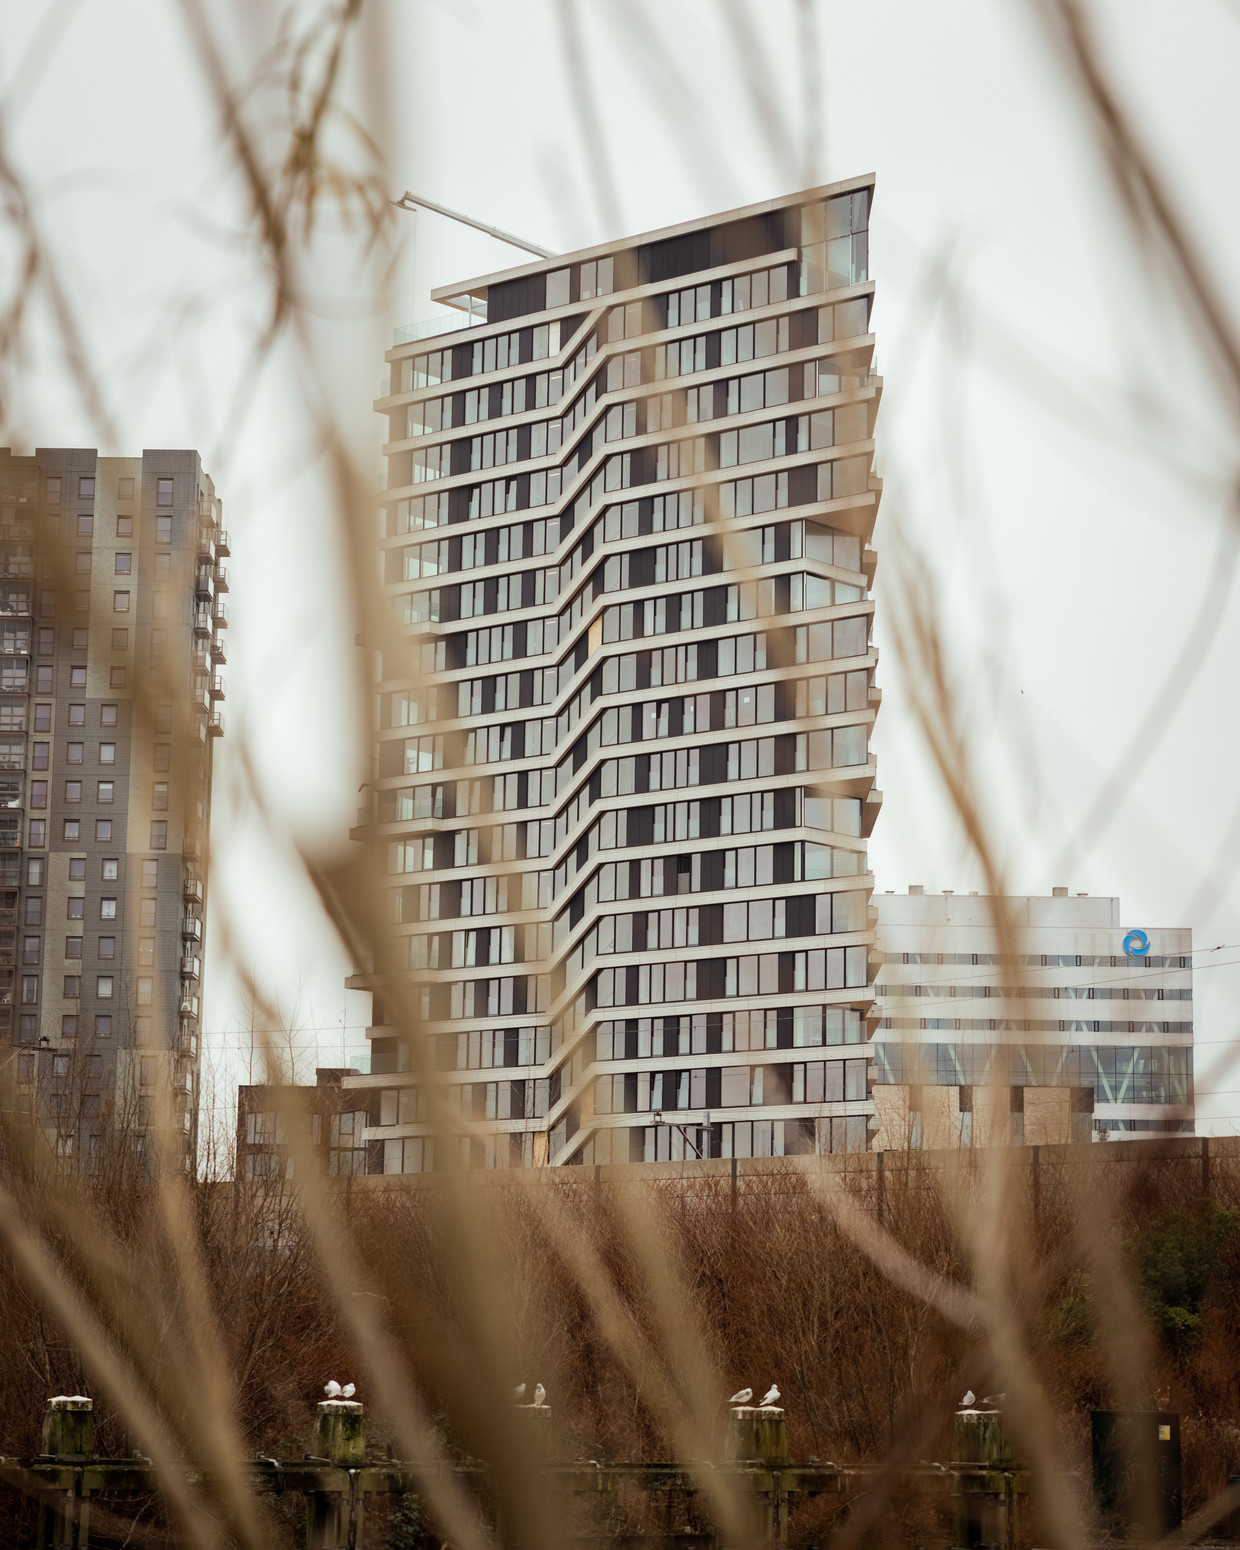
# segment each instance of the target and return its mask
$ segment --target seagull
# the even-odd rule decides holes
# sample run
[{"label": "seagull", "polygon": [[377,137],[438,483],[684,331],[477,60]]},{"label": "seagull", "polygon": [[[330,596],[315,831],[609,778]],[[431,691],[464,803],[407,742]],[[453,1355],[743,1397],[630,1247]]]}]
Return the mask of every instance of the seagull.
[{"label": "seagull", "polygon": [[995,1395],[985,1396],[982,1402],[986,1405],[999,1405],[1006,1401],[1007,1396],[1005,1392]]},{"label": "seagull", "polygon": [[731,1405],[747,1405],[753,1396],[753,1390],[750,1386],[742,1389],[733,1394],[728,1402]]},{"label": "seagull", "polygon": [[337,1399],[341,1397],[342,1391],[342,1387],[336,1380],[332,1379],[325,1386],[324,1391],[329,1399]]},{"label": "seagull", "polygon": [[352,1398],[356,1392],[356,1387],[354,1383],[350,1382],[344,1386],[341,1392],[344,1399],[348,1400]]},{"label": "seagull", "polygon": [[544,1406],[546,1398],[546,1391],[542,1383],[540,1382],[535,1386],[533,1403],[535,1407],[540,1407]]},{"label": "seagull", "polygon": [[974,1404],[976,1399],[974,1392],[970,1389],[964,1395],[960,1403],[962,1408],[970,1406]]},{"label": "seagull", "polygon": [[527,1387],[526,1383],[523,1382],[512,1389],[511,1399],[512,1403],[517,1404],[523,1400]]},{"label": "seagull", "polygon": [[761,1406],[766,1407],[773,1406],[777,1404],[781,1397],[780,1389],[773,1383],[761,1401]]}]

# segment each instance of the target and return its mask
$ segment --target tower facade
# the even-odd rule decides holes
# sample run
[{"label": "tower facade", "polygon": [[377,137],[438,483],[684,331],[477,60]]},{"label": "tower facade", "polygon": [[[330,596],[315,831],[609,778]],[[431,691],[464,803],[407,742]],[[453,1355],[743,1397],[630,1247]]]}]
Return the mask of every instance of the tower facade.
[{"label": "tower facade", "polygon": [[192,451],[146,451],[139,457],[99,457],[93,449],[39,449],[30,457],[0,449],[0,908],[0,1038],[9,1045],[12,1087],[64,1161],[93,1172],[111,1139],[140,1139],[165,1100],[181,1135],[187,1164],[195,1156],[200,1058],[200,1004],[205,906],[204,876],[214,740],[221,732],[228,544],[212,482]]},{"label": "tower facade", "polygon": [[[410,644],[381,670],[373,798],[363,833],[380,844],[400,960],[419,988],[419,1031],[461,1117],[461,1156],[479,1166],[556,1165],[864,1149],[871,1119],[872,927],[866,844],[880,801],[868,739],[878,702],[870,637],[873,527],[880,494],[872,438],[881,385],[873,374],[868,234],[872,179],[856,179],[441,288],[434,296],[486,321],[392,348],[383,540],[385,591]],[[435,1145],[407,1034],[386,1021],[380,985],[370,1035],[373,1095],[367,1139],[386,1173],[433,1168]]]}]

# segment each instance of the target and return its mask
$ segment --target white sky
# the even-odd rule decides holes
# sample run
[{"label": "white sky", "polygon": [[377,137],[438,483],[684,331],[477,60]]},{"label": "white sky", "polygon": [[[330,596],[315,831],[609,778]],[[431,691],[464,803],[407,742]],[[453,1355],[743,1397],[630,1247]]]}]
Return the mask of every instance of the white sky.
[{"label": "white sky", "polygon": [[[1200,1113],[1218,1130],[1240,1118],[1240,1072],[1209,1073],[1237,1032],[1240,891],[1205,909],[1199,890],[1239,809],[1235,678],[1240,612],[1230,592],[1219,630],[1150,758],[1101,835],[1070,863],[1059,859],[1194,625],[1213,574],[1238,437],[1167,299],[1137,265],[1079,110],[1024,3],[816,0],[817,50],[799,44],[795,0],[576,0],[604,168],[585,150],[553,0],[371,0],[369,68],[353,67],[348,89],[385,147],[391,193],[407,188],[558,250],[649,229],[834,178],[877,172],[871,262],[879,293],[874,319],[886,392],[878,433],[887,491],[878,529],[878,642],[884,646],[884,541],[903,523],[927,556],[941,594],[948,645],[1012,890],[1118,893],[1129,925],[1192,925],[1199,950],[1196,983]],[[396,216],[392,276],[378,303],[346,235],[329,231],[314,249],[316,383],[287,347],[256,378],[248,351],[264,316],[265,280],[241,234],[245,208],[177,8],[159,0],[0,1],[0,78],[10,99],[4,135],[79,314],[118,427],[115,446],[90,422],[37,315],[34,352],[0,437],[17,447],[82,443],[112,454],[159,446],[198,446],[221,491],[234,547],[227,734],[218,752],[208,1014],[211,1047],[244,1077],[247,1015],[219,944],[225,909],[247,964],[300,1028],[304,1068],[364,1053],[364,1000],[341,989],[348,965],[300,883],[287,839],[338,850],[353,816],[364,771],[344,674],[353,638],[331,603],[339,557],[306,403],[321,389],[378,476],[379,420],[370,413],[391,325],[431,316],[430,287],[520,260],[520,254],[428,214]],[[1240,21],[1224,0],[1121,1],[1098,10],[1116,76],[1219,281],[1240,273],[1240,218],[1232,192]],[[890,650],[878,674],[886,696],[875,739],[886,806],[871,847],[879,888],[979,886],[916,734]],[[236,61],[255,61],[274,36],[271,4],[211,2]],[[241,795],[243,741],[279,827],[264,830]],[[817,71],[820,135],[807,146],[804,80]],[[11,285],[8,241],[0,243],[0,285]],[[1240,315],[1240,285],[1223,289]]]}]

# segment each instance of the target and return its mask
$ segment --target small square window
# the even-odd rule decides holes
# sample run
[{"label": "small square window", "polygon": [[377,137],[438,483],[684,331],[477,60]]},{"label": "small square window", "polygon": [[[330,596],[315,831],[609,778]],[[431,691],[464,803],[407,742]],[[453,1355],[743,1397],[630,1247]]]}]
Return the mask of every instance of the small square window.
[{"label": "small square window", "polygon": [[65,782],[64,799],[66,803],[80,803],[81,799],[82,785],[81,781],[71,780]]},{"label": "small square window", "polygon": [[[79,514],[77,518],[77,534],[82,537],[89,537],[93,535],[93,516],[89,514]],[[89,570],[89,556],[85,556],[87,562],[84,566],[81,562],[83,556],[79,555],[78,570]]]},{"label": "small square window", "polygon": [[[91,551],[77,551],[75,558],[75,569],[78,574],[88,574],[91,569]],[[92,521],[88,517],[85,521]],[[86,596],[89,601],[88,592]],[[79,523],[83,520],[79,518]]]},{"label": "small square window", "polygon": [[55,646],[55,628],[40,628],[38,632],[38,654],[45,656],[54,654]]},{"label": "small square window", "polygon": [[167,821],[157,820],[151,822],[150,839],[150,848],[154,850],[167,850]]},{"label": "small square window", "polygon": [[87,681],[87,669],[85,665],[71,667],[70,672],[70,686],[73,688],[85,688]]},{"label": "small square window", "polygon": [[22,980],[22,1003],[26,1005],[36,1004],[38,999],[38,992],[39,980],[37,976],[24,976]]},{"label": "small square window", "polygon": [[97,786],[97,801],[102,804],[108,804],[114,802],[114,782],[110,781],[98,781]]},{"label": "small square window", "polygon": [[100,706],[100,726],[110,727],[117,725],[117,705],[113,703],[107,703]]},{"label": "small square window", "polygon": [[117,552],[115,556],[115,573],[119,575],[131,575],[132,563],[132,554],[128,552]]},{"label": "small square window", "polygon": [[165,650],[167,632],[162,629],[152,629],[151,634],[150,651],[152,658],[161,658]]},{"label": "small square window", "polygon": [[81,764],[83,761],[84,744],[80,742],[68,742],[66,749],[66,761],[70,764]]},{"label": "small square window", "polygon": [[170,544],[172,539],[172,516],[156,516],[156,541],[161,544]]},{"label": "small square window", "polygon": [[157,552],[155,556],[155,567],[154,572],[156,581],[167,581],[170,577],[170,569],[171,555],[166,552]]},{"label": "small square window", "polygon": [[30,805],[32,809],[43,809],[47,807],[48,784],[47,780],[32,780],[30,784]]},{"label": "small square window", "polygon": [[61,503],[62,480],[58,477],[48,477],[46,481],[46,504],[57,506]]},{"label": "small square window", "polygon": [[115,955],[115,936],[99,937],[98,948],[98,957],[102,960],[113,959]]},{"label": "small square window", "polygon": [[46,842],[46,822],[42,819],[31,819],[29,825],[29,843],[32,848],[42,848]]},{"label": "small square window", "polygon": [[140,966],[152,966],[154,961],[154,940],[150,938],[140,938],[138,946],[138,962]]},{"label": "small square window", "polygon": [[115,743],[111,742],[101,742],[99,746],[99,763],[102,765],[110,765],[115,763],[116,747]]},{"label": "small square window", "polygon": [[29,926],[37,926],[42,923],[43,897],[39,895],[26,897],[25,904],[25,924]]},{"label": "small square window", "polygon": [[111,999],[113,995],[113,979],[111,975],[97,977],[97,983],[96,994],[99,999]]},{"label": "small square window", "polygon": [[132,536],[133,530],[133,520],[132,516],[118,516],[116,523],[116,536],[127,538]]},{"label": "small square window", "polygon": [[109,687],[112,689],[122,689],[126,687],[126,679],[127,669],[124,667],[111,667],[109,677]]},{"label": "small square window", "polygon": [[67,908],[67,918],[71,919],[80,920],[84,918],[84,898],[80,896],[68,897],[66,902]]},{"label": "small square window", "polygon": [[80,975],[65,975],[63,979],[63,993],[66,998],[75,999],[80,996]]},{"label": "small square window", "polygon": [[65,941],[65,951],[64,955],[66,959],[80,959],[82,955],[82,939],[79,935],[75,937],[67,937]]},{"label": "small square window", "polygon": [[67,1037],[76,1037],[78,1030],[78,1018],[77,1014],[62,1014],[62,1036]]},{"label": "small square window", "polygon": [[70,704],[68,708],[68,724],[71,726],[84,726],[85,722],[85,704]]},{"label": "small square window", "polygon": [[152,806],[152,811],[168,811],[169,786],[167,782],[155,782],[153,787]]},{"label": "small square window", "polygon": [[53,670],[51,666],[41,666],[36,666],[36,693],[43,694],[50,694],[54,692]]},{"label": "small square window", "polygon": [[52,708],[50,704],[37,704],[35,707],[34,730],[38,732],[46,732],[51,730]]},{"label": "small square window", "polygon": [[93,499],[95,492],[95,481],[94,476],[79,476],[79,499]]},{"label": "small square window", "polygon": [[112,1030],[112,1020],[111,1015],[102,1014],[96,1015],[95,1022],[95,1031],[96,1037],[110,1037]]},{"label": "small square window", "polygon": [[130,593],[126,591],[114,591],[114,612],[128,612],[130,605]]},{"label": "small square window", "polygon": [[153,757],[153,767],[156,772],[166,772],[170,770],[170,744],[157,742],[154,746]]},{"label": "small square window", "polygon": [[63,840],[75,842],[79,840],[80,836],[80,820],[76,819],[65,819],[63,825]]},{"label": "small square window", "polygon": [[95,838],[97,842],[110,842],[112,838],[112,819],[98,819],[95,826]]},{"label": "small square window", "polygon": [[143,889],[153,889],[157,887],[158,869],[158,862],[154,859],[143,859],[142,864],[142,870],[141,885]]},{"label": "small square window", "polygon": [[144,928],[154,929],[156,925],[156,911],[157,901],[153,898],[142,898],[140,902],[140,908],[139,925]]},{"label": "small square window", "polygon": [[166,507],[173,505],[173,491],[174,483],[172,478],[158,478],[157,483],[157,506]]},{"label": "small square window", "polygon": [[114,628],[111,633],[111,649],[115,652],[123,652],[128,650],[128,628]]},{"label": "small square window", "polygon": [[112,881],[117,879],[119,874],[119,858],[112,857],[102,859],[101,876],[104,881]]},{"label": "small square window", "polygon": [[152,1004],[153,980],[148,977],[138,977],[137,982],[137,1004],[141,1006],[148,1006]]},{"label": "small square window", "polygon": [[100,901],[100,918],[107,920],[115,919],[117,915],[117,897],[102,897]]},{"label": "small square window", "polygon": [[172,705],[158,705],[155,710],[154,723],[154,729],[157,734],[170,734],[172,727]]},{"label": "small square window", "polygon": [[74,611],[81,614],[89,613],[90,605],[90,593],[88,589],[83,591],[76,591],[74,595]]},{"label": "small square window", "polygon": [[32,858],[28,861],[27,874],[27,886],[38,887],[43,885],[46,864],[44,858]]},{"label": "small square window", "polygon": [[135,482],[133,477],[118,477],[117,498],[121,500],[134,498]]},{"label": "small square window", "polygon": [[46,742],[35,742],[32,748],[32,769],[37,771],[49,769],[50,745]]},{"label": "small square window", "polygon": [[84,881],[86,874],[86,857],[70,857],[68,865],[69,869],[68,873],[70,881]]},{"label": "small square window", "polygon": [[40,596],[40,618],[56,618],[56,595],[51,592],[42,592]]},{"label": "small square window", "polygon": [[23,943],[23,962],[27,964],[37,964],[39,960],[41,939],[36,936],[26,936]]},{"label": "small square window", "polygon": [[72,633],[72,647],[75,652],[87,652],[89,645],[89,631],[84,628],[73,628]]}]

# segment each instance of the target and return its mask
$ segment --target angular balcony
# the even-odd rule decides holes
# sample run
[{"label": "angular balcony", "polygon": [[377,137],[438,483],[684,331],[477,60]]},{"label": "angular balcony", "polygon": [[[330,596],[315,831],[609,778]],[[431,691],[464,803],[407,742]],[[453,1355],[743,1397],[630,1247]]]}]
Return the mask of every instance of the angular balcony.
[{"label": "angular balcony", "polygon": [[195,573],[194,591],[197,597],[209,599],[212,597],[214,588],[214,569],[210,566],[199,565]]},{"label": "angular balcony", "polygon": [[227,649],[225,640],[221,637],[217,636],[212,639],[210,649],[212,661],[217,665],[227,663]]},{"label": "angular balcony", "polygon": [[221,528],[215,531],[215,548],[217,556],[227,557],[231,555],[229,532]]},{"label": "angular balcony", "polygon": [[183,979],[197,981],[200,977],[200,971],[201,961],[199,956],[192,954],[181,957],[180,972]]},{"label": "angular balcony", "polygon": [[222,564],[217,564],[215,575],[215,585],[217,593],[223,593],[229,591],[229,583],[228,568]]},{"label": "angular balcony", "polygon": [[221,700],[225,698],[225,681],[222,674],[216,673],[212,676],[210,690],[210,696],[213,701]]},{"label": "angular balcony", "polygon": [[228,611],[226,603],[221,599],[217,599],[214,611],[214,619],[217,628],[228,628]]},{"label": "angular balcony", "polygon": [[183,882],[183,897],[186,901],[201,904],[203,897],[203,884],[195,869],[191,867],[186,867]]},{"label": "angular balcony", "polygon": [[200,603],[194,608],[193,623],[193,631],[196,636],[210,638],[214,630],[212,611],[208,604]]},{"label": "angular balcony", "polygon": [[197,942],[201,941],[202,933],[202,921],[199,917],[188,914],[182,918],[181,927],[181,935],[184,940]]},{"label": "angular balcony", "polygon": [[221,711],[215,710],[210,715],[207,725],[209,735],[213,737],[222,737],[224,733],[224,719]]}]

